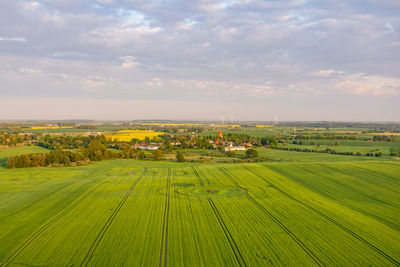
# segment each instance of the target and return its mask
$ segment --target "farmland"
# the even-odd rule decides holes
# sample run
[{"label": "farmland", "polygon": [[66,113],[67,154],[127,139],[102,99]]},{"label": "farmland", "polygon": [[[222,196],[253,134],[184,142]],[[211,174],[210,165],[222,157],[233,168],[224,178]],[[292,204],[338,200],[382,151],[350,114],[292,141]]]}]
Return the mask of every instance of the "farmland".
[{"label": "farmland", "polygon": [[146,137],[151,138],[153,138],[163,134],[165,134],[161,132],[157,132],[148,130],[121,130],[112,135],[106,135],[106,138],[117,141],[123,141],[128,142],[134,139],[142,140],[146,138]]},{"label": "farmland", "polygon": [[[320,266],[325,265],[364,265],[397,266],[400,261],[400,163],[395,161],[345,161],[345,157],[334,155],[321,155],[342,159],[335,162],[322,162],[318,159],[308,162],[241,164],[202,164],[122,160],[106,161],[86,166],[63,168],[0,169],[0,240],[0,262],[9,266],[30,265],[64,266],[68,265],[109,266],[121,265],[168,266],[245,266],[290,265]],[[296,153],[282,151],[276,153]]]},{"label": "farmland", "polygon": [[[378,141],[374,142],[355,140],[340,140],[336,143],[339,145],[335,145],[335,141],[329,140],[307,140],[304,145],[300,145],[290,144],[285,147],[294,148],[305,148],[312,149],[316,151],[324,151],[328,147],[334,149],[338,152],[351,152],[356,153],[358,152],[364,154],[370,152],[374,152],[378,151],[383,153],[384,155],[388,155],[393,152],[400,153],[400,142],[382,142]],[[311,145],[313,141],[317,145]]]}]

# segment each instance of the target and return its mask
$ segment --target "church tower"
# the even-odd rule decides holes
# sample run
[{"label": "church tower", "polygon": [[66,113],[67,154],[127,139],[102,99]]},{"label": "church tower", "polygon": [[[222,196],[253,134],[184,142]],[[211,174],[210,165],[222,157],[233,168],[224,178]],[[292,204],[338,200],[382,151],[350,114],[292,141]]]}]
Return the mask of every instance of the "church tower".
[{"label": "church tower", "polygon": [[223,135],[221,130],[219,130],[217,138],[217,142],[216,143],[218,144],[223,142]]},{"label": "church tower", "polygon": [[219,130],[218,134],[218,138],[220,138],[222,140],[223,139],[223,135],[221,130]]}]

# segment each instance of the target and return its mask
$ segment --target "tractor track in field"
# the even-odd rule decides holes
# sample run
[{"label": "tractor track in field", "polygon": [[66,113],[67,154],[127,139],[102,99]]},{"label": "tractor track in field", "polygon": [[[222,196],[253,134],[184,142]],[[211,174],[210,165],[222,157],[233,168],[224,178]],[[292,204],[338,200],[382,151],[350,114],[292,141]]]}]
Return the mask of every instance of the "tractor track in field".
[{"label": "tractor track in field", "polygon": [[[222,217],[217,208],[214,202],[211,198],[207,198],[207,199],[220,226],[234,254],[236,260],[239,266],[247,266],[240,252],[238,247],[229,230],[222,218]],[[195,175],[198,179],[201,186],[204,186],[204,182],[202,178],[195,167],[192,167],[193,171]]]},{"label": "tractor track in field", "polygon": [[102,240],[105,234],[115,219],[121,209],[129,197],[136,186],[140,181],[142,178],[144,174],[142,174],[139,178],[135,179],[131,186],[126,193],[122,199],[118,204],[116,208],[103,226],[99,233],[97,235],[90,248],[89,249],[80,265],[81,266],[87,266],[90,261],[92,258],[98,246]]},{"label": "tractor track in field", "polygon": [[[398,185],[397,181],[394,181],[388,177],[381,173],[373,169],[365,168],[364,168],[360,166],[354,165],[354,163],[350,163],[348,166],[351,168],[358,170],[358,172],[363,173],[374,174],[374,176],[379,177],[379,178],[384,180],[388,183],[394,186],[394,185]],[[398,193],[397,191],[393,190],[391,190],[391,188],[386,189],[394,193]],[[376,185],[374,186],[379,186],[369,181],[368,182],[370,183]]]},{"label": "tractor track in field", "polygon": [[159,266],[166,266],[167,262],[167,258],[168,238],[168,229],[169,219],[170,199],[171,174],[171,170],[172,169],[168,168],[167,183],[165,199],[164,214],[163,219],[162,230],[161,247],[159,255]]},{"label": "tractor track in field", "polygon": [[[324,213],[309,205],[287,193],[280,188],[268,181],[262,176],[247,167],[242,165],[246,169],[250,172],[256,175],[273,188],[290,199],[302,205],[317,214],[329,221],[335,225],[339,228],[370,248],[396,266],[400,266],[400,262],[393,258],[389,255],[357,234],[345,226]],[[261,164],[260,166],[267,168]]]},{"label": "tractor track in field", "polygon": [[[396,208],[398,208],[397,206],[380,199],[376,198],[354,188],[349,185],[343,183],[339,181],[331,179],[330,181],[339,185],[347,189],[355,192],[367,198],[380,203],[386,205]],[[349,176],[347,173],[337,169],[333,168],[330,166],[326,166],[319,164],[318,165],[345,175],[348,176]],[[326,179],[330,179],[328,178],[330,177],[323,174],[319,174],[318,172],[311,170],[304,170],[304,168],[301,170],[307,171],[315,175],[317,175]],[[302,181],[298,181],[299,184]]]},{"label": "tractor track in field", "polygon": [[196,177],[198,178],[199,182],[200,185],[203,186],[205,185],[203,180],[199,174],[196,168],[192,166],[193,167],[191,167]]},{"label": "tractor track in field", "polygon": [[[47,229],[56,222],[67,214],[77,206],[91,194],[100,184],[104,183],[107,179],[107,178],[100,182],[94,185],[84,193],[76,200],[66,208],[51,219],[41,226],[30,235],[12,254],[6,258],[0,266],[7,266],[12,263],[15,258],[22,253],[22,251],[38,237]],[[85,178],[89,177],[98,172],[97,170]]]},{"label": "tractor track in field", "polygon": [[66,188],[75,184],[75,183],[71,184],[68,184],[55,190],[48,194],[38,199],[34,202],[27,205],[23,207],[18,210],[16,210],[13,212],[7,215],[0,218],[0,222],[6,219],[27,209],[29,209],[29,208],[50,196],[60,191],[65,188]]},{"label": "tractor track in field", "polygon": [[236,260],[239,266],[246,266],[246,264],[240,252],[238,247],[229,230],[222,218],[222,217],[217,208],[214,202],[211,198],[207,198],[208,201],[220,226],[223,231],[226,238],[232,250]]},{"label": "tractor track in field", "polygon": [[[36,200],[36,201],[25,206],[20,209],[13,212],[7,215],[0,218],[0,222],[4,220],[29,208],[52,195],[70,186],[72,186],[78,183],[79,183],[79,179],[77,182],[70,184],[68,184],[57,189],[42,197]],[[98,171],[95,171],[86,177],[86,178],[90,177],[93,174]],[[47,181],[46,179],[45,183]]]},{"label": "tractor track in field", "polygon": [[[319,266],[325,266],[325,265],[307,246],[291,231],[282,223],[271,213],[263,206],[256,200],[248,194],[244,195],[260,210],[265,214],[280,228],[287,234],[291,237],[294,242],[299,245],[306,254]],[[223,167],[219,167],[219,170],[233,183],[239,188],[242,188],[227,170]]]},{"label": "tractor track in field", "polygon": [[[335,197],[325,193],[321,190],[314,186],[306,183],[297,178],[292,176],[288,177],[288,174],[283,171],[278,169],[274,166],[275,167],[270,167],[273,171],[279,174],[284,176],[298,184],[307,188],[314,192],[319,194],[343,206],[351,209],[359,213],[372,218],[376,220],[395,231],[400,232],[400,228],[396,225],[384,218],[377,216],[374,214],[355,206],[340,200]],[[337,181],[332,180],[332,182],[344,187],[357,193],[363,196],[373,200],[392,207],[397,209],[397,206],[378,199],[374,197],[368,195],[352,187]],[[348,174],[341,171],[333,168],[329,166],[322,166],[331,169],[343,174],[348,175]],[[310,170],[305,170],[315,175],[319,174],[315,172]],[[321,177],[328,179],[325,175],[318,175]]]}]

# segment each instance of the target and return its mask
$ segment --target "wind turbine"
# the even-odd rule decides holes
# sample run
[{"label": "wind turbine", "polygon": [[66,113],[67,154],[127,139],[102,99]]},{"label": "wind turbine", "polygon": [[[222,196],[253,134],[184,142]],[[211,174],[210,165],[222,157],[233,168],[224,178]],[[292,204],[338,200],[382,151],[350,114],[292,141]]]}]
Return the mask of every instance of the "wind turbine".
[{"label": "wind turbine", "polygon": [[231,114],[230,117],[231,124],[233,124],[234,118],[233,114],[232,116]]},{"label": "wind turbine", "polygon": [[275,126],[276,125],[278,124],[278,115],[274,113]]}]

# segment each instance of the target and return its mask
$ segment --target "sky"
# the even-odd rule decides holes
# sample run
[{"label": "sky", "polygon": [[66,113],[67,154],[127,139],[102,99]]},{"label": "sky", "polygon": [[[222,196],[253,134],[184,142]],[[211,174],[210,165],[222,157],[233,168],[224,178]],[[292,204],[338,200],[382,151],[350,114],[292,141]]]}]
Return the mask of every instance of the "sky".
[{"label": "sky", "polygon": [[260,120],[313,121],[400,121],[400,0],[272,0],[268,1],[254,0],[48,0],[0,0],[0,119],[88,119],[113,120],[158,119],[197,120]]}]

